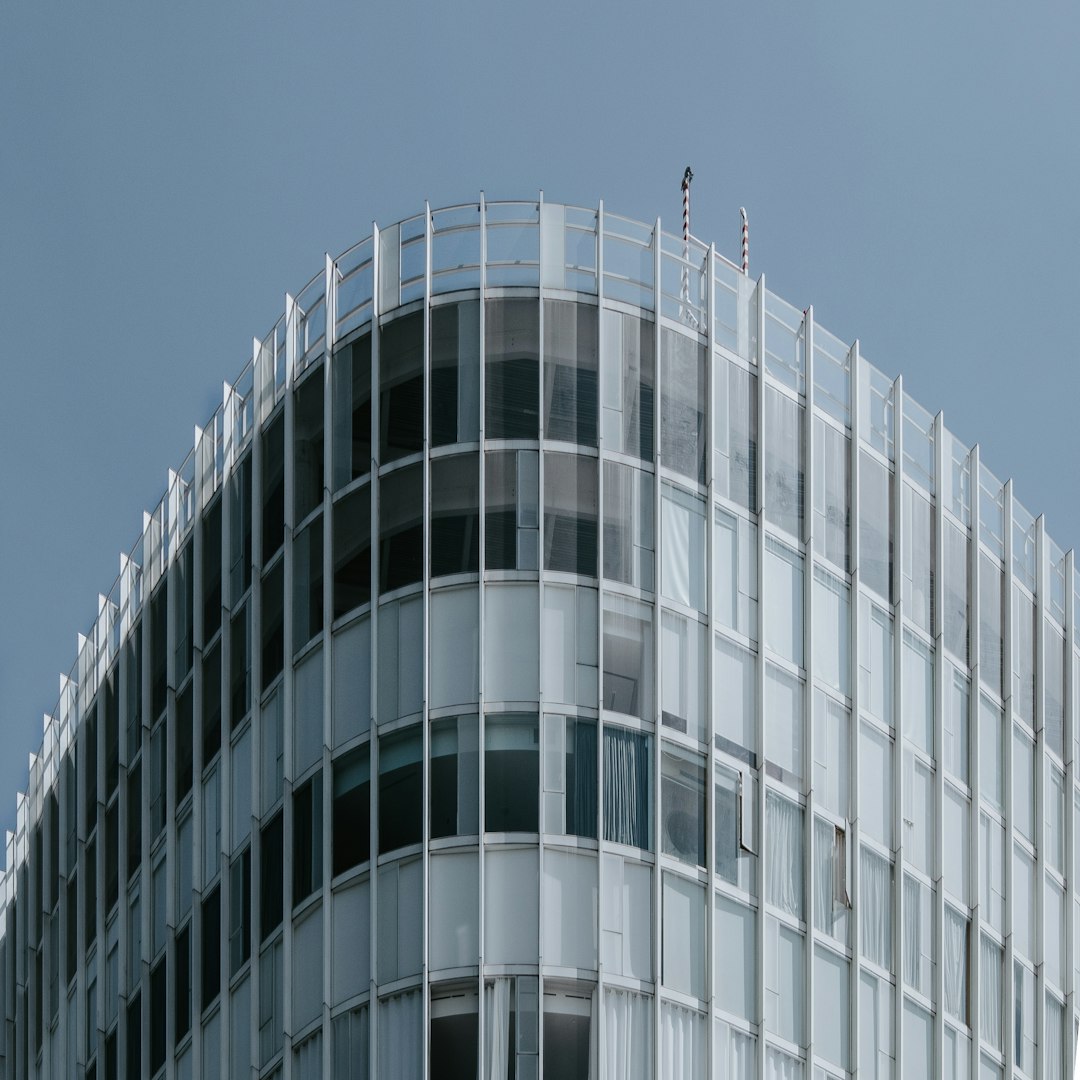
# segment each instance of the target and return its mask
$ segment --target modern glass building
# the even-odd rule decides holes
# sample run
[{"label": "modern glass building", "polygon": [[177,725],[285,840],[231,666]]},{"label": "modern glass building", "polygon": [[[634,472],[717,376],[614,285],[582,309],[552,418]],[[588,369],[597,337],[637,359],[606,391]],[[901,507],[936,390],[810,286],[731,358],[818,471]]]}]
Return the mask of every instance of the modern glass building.
[{"label": "modern glass building", "polygon": [[169,484],[77,652],[8,839],[0,924],[0,1066],[9,1078],[280,1077],[286,1080],[711,1080],[940,1077],[1056,1080],[1072,1074],[1078,987],[1080,573],[1034,515],[894,379],[706,246],[593,208],[479,201],[377,229],[291,297]]}]

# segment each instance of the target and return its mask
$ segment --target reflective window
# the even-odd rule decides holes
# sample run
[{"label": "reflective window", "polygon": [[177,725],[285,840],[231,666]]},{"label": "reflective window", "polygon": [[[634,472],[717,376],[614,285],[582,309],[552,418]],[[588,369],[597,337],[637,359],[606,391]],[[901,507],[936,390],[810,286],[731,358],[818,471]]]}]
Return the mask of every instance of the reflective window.
[{"label": "reflective window", "polygon": [[904,546],[903,597],[906,615],[918,626],[930,635],[934,630],[933,585],[935,572],[934,539],[935,510],[930,501],[918,494],[909,485],[903,485],[905,542]]},{"label": "reflective window", "polygon": [[295,536],[293,548],[293,648],[297,653],[323,629],[323,518],[321,514]]},{"label": "reflective window", "polygon": [[767,433],[764,451],[764,508],[766,519],[797,539],[802,537],[804,486],[804,409],[798,402],[770,386],[765,391],[765,429]]},{"label": "reflective window", "polygon": [[706,351],[697,339],[665,328],[662,332],[661,457],[664,466],[704,485],[707,439],[707,380]]},{"label": "reflective window", "polygon": [[422,464],[415,464],[381,477],[379,483],[380,512],[379,577],[380,592],[385,592],[421,581],[423,576],[423,487]]},{"label": "reflective window", "polygon": [[765,643],[768,648],[790,662],[801,667],[803,663],[803,555],[768,535],[765,550]]},{"label": "reflective window", "polygon": [[284,562],[280,561],[262,578],[261,643],[261,690],[265,691],[282,670],[284,662]]},{"label": "reflective window", "polygon": [[603,628],[603,708],[649,720],[653,719],[653,672],[654,668],[652,606],[639,601],[609,593],[605,597]]},{"label": "reflective window", "polygon": [[980,858],[979,900],[983,920],[1000,934],[1004,934],[1005,852],[1005,828],[997,819],[984,812],[980,816],[979,834]]},{"label": "reflective window", "polygon": [[1035,655],[1037,619],[1034,601],[1017,586],[1013,586],[1013,629],[1014,652],[1013,683],[1013,704],[1014,716],[1023,719],[1029,727],[1034,728],[1036,717],[1036,698],[1037,692]]},{"label": "reflective window", "polygon": [[595,447],[597,443],[598,374],[597,308],[585,304],[548,300],[544,306],[544,423],[545,437],[552,440],[572,442]]},{"label": "reflective window", "polygon": [[662,592],[665,597],[702,612],[706,612],[707,602],[706,571],[706,540],[704,500],[674,485],[663,483],[662,488],[661,514],[663,563],[662,570]]},{"label": "reflective window", "polygon": [[766,767],[769,775],[795,788],[799,788],[803,777],[804,709],[803,703],[804,691],[802,680],[774,664],[767,664],[765,692],[766,725],[765,736]]},{"label": "reflective window", "polygon": [[421,311],[388,322],[382,326],[379,344],[380,402],[380,464],[384,465],[423,448],[424,426],[424,317]]},{"label": "reflective window", "polygon": [[707,629],[705,625],[671,611],[664,610],[661,617],[661,673],[662,721],[664,725],[701,741],[705,741],[708,722],[706,707],[706,685],[708,658],[707,645]]},{"label": "reflective window", "polygon": [[[770,916],[766,918],[765,1021],[768,1030],[797,1045],[804,1041],[805,1015],[804,985],[805,981],[805,941],[802,934],[774,917]],[[767,1076],[792,1076],[797,1062],[781,1051],[771,1050]]]},{"label": "reflective window", "polygon": [[539,566],[539,454],[535,451],[488,451],[485,461],[485,568],[489,570],[537,570]]},{"label": "reflective window", "polygon": [[757,549],[758,539],[757,526],[747,519],[716,507],[714,521],[715,544],[713,578],[714,594],[714,615],[720,625],[755,640],[758,636],[757,615],[758,600],[757,571],[758,556]]},{"label": "reflective window", "polygon": [[371,511],[370,487],[365,483],[336,502],[333,507],[334,611],[335,620],[362,604],[369,603],[371,598]]},{"label": "reflective window", "polygon": [[714,376],[716,396],[716,457],[715,482],[718,493],[748,510],[756,511],[758,435],[757,428],[757,376],[729,359],[726,363],[714,360]]},{"label": "reflective window", "polygon": [[999,697],[1004,697],[1003,666],[1003,636],[1005,601],[1005,580],[1003,572],[997,562],[985,554],[980,554],[979,606],[980,660],[980,680]]},{"label": "reflective window", "polygon": [[655,328],[653,324],[631,316],[605,310],[602,316],[604,320],[604,353],[601,370],[604,443],[611,450],[651,461],[653,457],[655,377]]},{"label": "reflective window", "polygon": [[817,480],[814,495],[814,550],[846,573],[849,568],[848,561],[850,506],[850,441],[845,434],[816,416],[813,423]]},{"label": "reflective window", "polygon": [[545,569],[596,577],[597,573],[597,524],[598,510],[597,463],[595,459],[566,454],[547,452],[544,457],[544,561]]},{"label": "reflective window", "polygon": [[370,859],[370,771],[369,746],[365,744],[335,760],[333,764],[333,861],[332,872],[335,876]]},{"label": "reflective window", "polygon": [[261,438],[261,471],[262,475],[261,512],[262,565],[266,566],[284,542],[284,523],[285,501],[284,477],[285,438],[283,413],[279,410],[274,420],[263,430]]},{"label": "reflective window", "polygon": [[891,614],[863,597],[859,600],[862,608],[859,622],[860,642],[860,691],[862,708],[871,716],[887,727],[893,727],[893,628]]},{"label": "reflective window", "polygon": [[982,799],[1001,811],[1004,806],[1004,735],[1003,716],[1001,710],[984,695],[980,695],[979,710],[980,740],[980,767],[979,788]]},{"label": "reflective window", "polygon": [[849,737],[849,713],[843,704],[819,690],[814,690],[814,741],[813,786],[819,805],[842,818],[848,817]]},{"label": "reflective window", "polygon": [[592,993],[590,988],[568,989],[551,988],[549,983],[545,982],[543,1001],[543,1038],[544,1080],[590,1080],[595,1074],[593,1046],[596,1040],[592,1028]]},{"label": "reflective window", "polygon": [[432,990],[430,1013],[430,1080],[474,1080],[477,1074],[478,1042],[478,1002],[475,988],[441,988]]},{"label": "reflective window", "polygon": [[756,784],[718,762],[715,768],[715,839],[715,872],[726,881],[746,891],[752,891],[754,887],[752,876],[752,852],[757,844],[753,826],[755,807],[754,792]]},{"label": "reflective window", "polygon": [[654,587],[655,540],[654,535],[654,480],[652,474],[625,464],[605,459],[603,463],[604,503],[603,532],[603,572],[606,577],[650,592]]},{"label": "reflective window", "polygon": [[322,885],[322,845],[323,829],[322,773],[318,773],[293,793],[293,905],[298,904]]},{"label": "reflective window", "polygon": [[1065,639],[1050,620],[1046,620],[1044,639],[1044,731],[1047,749],[1054,753],[1060,759],[1064,760],[1064,725],[1065,671],[1068,655]]},{"label": "reflective window", "polygon": [[299,523],[322,502],[324,483],[324,382],[321,366],[301,383],[294,396],[294,432],[293,436],[294,486],[294,522]]},{"label": "reflective window", "polygon": [[966,665],[968,661],[968,538],[967,533],[946,520],[944,530],[943,558],[944,564],[944,579],[942,593],[942,629],[945,647],[950,650]]},{"label": "reflective window", "polygon": [[705,866],[706,860],[705,793],[705,768],[702,758],[666,742],[662,751],[661,773],[661,847],[663,852],[691,865]]},{"label": "reflective window", "polygon": [[860,854],[860,897],[859,906],[861,951],[865,958],[887,970],[892,968],[893,902],[893,870],[891,862],[865,846]]},{"label": "reflective window", "polygon": [[485,830],[489,832],[538,832],[539,780],[539,729],[537,713],[503,713],[488,715],[485,719]]},{"label": "reflective window", "polygon": [[458,304],[435,306],[431,308],[431,441],[434,446],[476,441],[479,436],[479,301],[468,301]]},{"label": "reflective window", "polygon": [[904,630],[902,672],[903,678],[904,734],[916,746],[928,754],[934,754],[934,669],[932,648],[910,631]]},{"label": "reflective window", "polygon": [[333,359],[332,375],[333,383],[333,487],[336,492],[353,480],[370,472],[372,464],[371,427],[371,334],[365,334],[348,346],[337,351]]},{"label": "reflective window", "polygon": [[384,853],[421,841],[423,828],[422,811],[422,744],[419,727],[413,726],[402,731],[381,737],[379,741],[379,797],[378,818],[379,852]]},{"label": "reflective window", "polygon": [[891,604],[892,600],[891,590],[894,526],[893,499],[893,475],[890,469],[863,450],[860,455],[859,489],[860,503],[859,537],[860,581]]},{"label": "reflective window", "polygon": [[876,777],[877,782],[873,784],[861,784],[859,788],[859,809],[860,823],[869,836],[891,850],[893,839],[892,774],[892,761],[893,745],[890,738],[864,721],[860,726],[859,759],[860,775]]},{"label": "reflective window", "polygon": [[821,565],[814,565],[813,662],[815,675],[830,687],[846,695],[850,690],[850,640],[851,636],[849,590],[845,581],[828,572]]},{"label": "reflective window", "polygon": [[466,572],[476,572],[479,567],[479,455],[474,453],[431,460],[430,496],[431,500],[431,577]]},{"label": "reflective window", "polygon": [[970,686],[969,681],[958,669],[946,664],[946,676],[944,730],[944,763],[946,770],[963,783],[969,784],[969,730]]},{"label": "reflective window", "polygon": [[1013,800],[1012,810],[1014,827],[1019,834],[1033,843],[1035,842],[1035,749],[1033,741],[1021,731],[1019,727],[1014,727],[1012,774],[1013,778],[1012,792]]},{"label": "reflective window", "polygon": [[713,702],[716,732],[714,737],[716,748],[756,769],[757,762],[755,732],[756,726],[756,656],[747,649],[717,634],[714,652],[715,672]]},{"label": "reflective window", "polygon": [[431,721],[430,753],[430,834],[433,839],[448,836],[479,834],[479,804],[478,800],[479,778],[478,718],[475,714],[440,719]]},{"label": "reflective window", "polygon": [[486,404],[485,433],[488,439],[537,439],[539,434],[539,306],[537,300],[521,299],[487,300],[485,324],[486,366],[485,400]]}]

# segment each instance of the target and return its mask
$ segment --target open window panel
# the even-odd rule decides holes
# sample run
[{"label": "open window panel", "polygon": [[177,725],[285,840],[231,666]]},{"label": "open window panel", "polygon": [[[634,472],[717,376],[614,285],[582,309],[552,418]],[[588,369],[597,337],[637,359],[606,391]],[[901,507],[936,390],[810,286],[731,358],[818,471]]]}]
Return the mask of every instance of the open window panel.
[{"label": "open window panel", "polygon": [[545,1080],[589,1080],[596,1075],[596,1034],[593,1024],[593,987],[549,982],[544,986],[543,1001],[543,1073]]},{"label": "open window panel", "polygon": [[756,808],[757,781],[749,767],[737,769],[726,762],[715,761],[715,848],[716,872],[732,884],[749,891],[752,886],[752,866],[749,857],[756,855],[758,850]]},{"label": "open window panel", "polygon": [[478,1023],[479,997],[474,983],[470,985],[433,986],[431,993],[430,1028],[430,1080],[476,1080],[478,1059]]}]

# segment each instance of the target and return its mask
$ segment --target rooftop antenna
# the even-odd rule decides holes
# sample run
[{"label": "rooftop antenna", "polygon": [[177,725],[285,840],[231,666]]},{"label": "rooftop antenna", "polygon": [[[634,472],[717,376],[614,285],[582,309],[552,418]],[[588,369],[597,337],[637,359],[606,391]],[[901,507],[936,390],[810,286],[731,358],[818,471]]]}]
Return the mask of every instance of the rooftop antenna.
[{"label": "rooftop antenna", "polygon": [[749,258],[748,220],[745,208],[740,207],[739,212],[741,216],[742,224],[742,264],[741,268],[744,275],[748,274]]},{"label": "rooftop antenna", "polygon": [[693,178],[691,167],[687,164],[684,173],[681,186],[683,207],[682,208],[683,240],[683,258],[684,264],[682,272],[682,299],[684,306],[684,310],[689,311],[689,268],[690,242],[690,185]]}]

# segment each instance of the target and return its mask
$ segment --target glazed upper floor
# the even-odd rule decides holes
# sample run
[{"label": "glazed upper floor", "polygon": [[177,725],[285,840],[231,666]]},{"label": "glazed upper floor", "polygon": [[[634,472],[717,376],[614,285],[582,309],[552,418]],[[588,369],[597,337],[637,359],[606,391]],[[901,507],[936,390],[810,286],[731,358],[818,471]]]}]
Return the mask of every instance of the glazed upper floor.
[{"label": "glazed upper floor", "polygon": [[[293,424],[302,424],[304,386],[314,415],[332,427],[324,454],[330,473],[313,475],[309,489],[337,491],[414,454],[484,442],[582,445],[649,463],[686,486],[727,498],[850,572],[850,522],[843,524],[842,554],[827,551],[837,530],[812,510],[802,486],[817,439],[854,438],[865,476],[886,476],[885,515],[892,513],[894,477],[937,509],[951,531],[975,539],[991,565],[1004,566],[1022,592],[1071,643],[1080,605],[1080,573],[1004,485],[934,417],[848,345],[814,323],[813,310],[792,307],[705,245],[604,211],[539,202],[481,202],[424,212],[369,236],[333,260],[296,295],[231,384],[153,511],[144,515],[143,529],[85,637],[31,768],[29,795],[20,799],[17,834],[8,841],[8,867],[22,861],[32,810],[52,783],[84,704],[88,706],[162,574],[181,551],[196,519],[247,456],[247,448],[289,392],[298,394]],[[348,357],[351,383],[329,387],[329,404],[311,390],[310,370],[332,354],[335,382]],[[299,483],[282,520],[297,527],[305,515]],[[475,386],[465,395],[459,359],[475,352]],[[363,417],[365,369],[370,442],[354,438],[357,409]],[[900,591],[900,569],[893,567],[883,588],[888,602]],[[790,498],[770,497],[770,475],[783,487],[790,476]],[[631,410],[626,409],[628,381],[637,384]],[[454,386],[453,408],[438,388]]]}]

